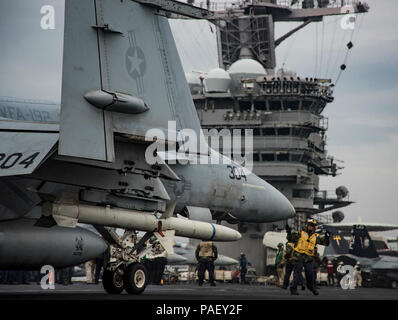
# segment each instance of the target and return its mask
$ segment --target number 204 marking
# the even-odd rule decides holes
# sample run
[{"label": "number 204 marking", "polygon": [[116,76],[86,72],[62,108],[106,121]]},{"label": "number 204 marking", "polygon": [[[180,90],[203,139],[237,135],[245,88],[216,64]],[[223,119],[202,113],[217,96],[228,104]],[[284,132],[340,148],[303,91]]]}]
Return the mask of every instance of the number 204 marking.
[{"label": "number 204 marking", "polygon": [[5,153],[0,153],[0,169],[8,169],[12,168],[16,165],[20,165],[24,167],[25,169],[27,168],[34,163],[34,161],[38,156],[41,152],[36,152],[26,157],[21,153],[17,152],[9,155],[3,154]]}]

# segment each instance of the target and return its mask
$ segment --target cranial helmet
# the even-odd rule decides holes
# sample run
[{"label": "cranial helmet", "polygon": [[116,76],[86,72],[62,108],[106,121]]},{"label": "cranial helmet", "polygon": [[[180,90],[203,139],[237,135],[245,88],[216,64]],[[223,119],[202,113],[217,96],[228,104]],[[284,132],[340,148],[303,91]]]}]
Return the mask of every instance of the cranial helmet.
[{"label": "cranial helmet", "polygon": [[310,219],[307,221],[307,225],[311,225],[315,227],[317,225],[317,221],[314,219]]}]

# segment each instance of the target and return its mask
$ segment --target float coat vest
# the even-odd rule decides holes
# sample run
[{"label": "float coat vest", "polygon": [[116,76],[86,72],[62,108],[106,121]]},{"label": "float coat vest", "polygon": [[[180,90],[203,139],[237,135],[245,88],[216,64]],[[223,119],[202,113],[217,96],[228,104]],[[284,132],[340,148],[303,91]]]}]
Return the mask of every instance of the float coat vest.
[{"label": "float coat vest", "polygon": [[200,247],[199,256],[203,258],[209,257],[213,257],[213,244],[210,240],[210,242],[202,242],[200,243]]},{"label": "float coat vest", "polygon": [[309,235],[306,231],[302,230],[301,235],[294,248],[295,251],[309,256],[313,256],[314,255],[314,251],[319,234],[317,233],[313,233],[310,237]]}]

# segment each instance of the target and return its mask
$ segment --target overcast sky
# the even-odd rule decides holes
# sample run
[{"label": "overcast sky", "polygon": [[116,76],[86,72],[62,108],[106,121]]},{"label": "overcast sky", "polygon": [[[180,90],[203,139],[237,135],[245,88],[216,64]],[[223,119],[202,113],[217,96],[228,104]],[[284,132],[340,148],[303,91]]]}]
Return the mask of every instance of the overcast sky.
[{"label": "overcast sky", "polygon": [[[321,177],[321,189],[332,190],[341,185],[345,185],[350,191],[350,199],[357,203],[343,209],[346,222],[356,222],[359,216],[363,222],[377,222],[398,224],[397,207],[396,201],[398,189],[398,110],[397,106],[398,90],[398,21],[396,17],[398,10],[398,0],[368,0],[370,12],[357,18],[354,31],[341,29],[339,17],[327,17],[324,22],[312,23],[281,44],[277,49],[277,65],[295,70],[300,77],[307,76],[330,77],[335,80],[346,53],[346,43],[352,38],[354,47],[349,54],[346,69],[342,74],[335,91],[335,101],[328,105],[324,113],[329,119],[329,129],[327,133],[327,148],[330,155],[344,161],[342,175],[335,178]],[[171,24],[185,70],[207,71],[217,66],[215,34],[211,32],[209,25],[205,22],[173,21]],[[276,23],[276,38],[298,25],[298,23]],[[397,231],[383,234],[397,235]]]},{"label": "overcast sky", "polygon": [[[0,0],[0,7],[0,79],[0,96],[7,96],[30,99],[50,100],[56,102],[60,102],[60,87],[62,71],[62,54],[63,20],[64,15],[63,6],[63,1],[55,0],[37,0],[33,1],[19,0]],[[45,7],[50,4],[54,9],[54,25],[47,29],[41,22],[49,22],[46,18],[48,11]]]}]

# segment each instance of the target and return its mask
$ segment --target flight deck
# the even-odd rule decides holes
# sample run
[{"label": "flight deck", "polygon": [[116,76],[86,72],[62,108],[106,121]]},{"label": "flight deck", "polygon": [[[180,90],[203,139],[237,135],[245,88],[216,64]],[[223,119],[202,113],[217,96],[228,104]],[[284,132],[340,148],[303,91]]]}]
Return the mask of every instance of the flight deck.
[{"label": "flight deck", "polygon": [[124,293],[117,295],[110,295],[105,292],[101,284],[96,285],[92,284],[76,283],[75,284],[66,286],[56,284],[54,290],[45,290],[41,289],[40,285],[33,284],[27,285],[0,285],[0,300],[114,300],[158,300],[162,302],[166,301],[197,300],[212,300],[216,301],[227,300],[241,301],[246,300],[348,300],[398,300],[398,290],[386,288],[362,288],[351,290],[344,290],[338,287],[333,287],[321,286],[319,292],[319,296],[315,296],[307,289],[303,291],[299,290],[299,296],[292,296],[289,291],[274,286],[254,285],[228,284],[222,283],[213,288],[206,283],[201,287],[191,284],[164,285],[160,286],[154,285],[148,285],[144,293],[140,295],[131,295]]}]

